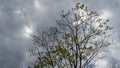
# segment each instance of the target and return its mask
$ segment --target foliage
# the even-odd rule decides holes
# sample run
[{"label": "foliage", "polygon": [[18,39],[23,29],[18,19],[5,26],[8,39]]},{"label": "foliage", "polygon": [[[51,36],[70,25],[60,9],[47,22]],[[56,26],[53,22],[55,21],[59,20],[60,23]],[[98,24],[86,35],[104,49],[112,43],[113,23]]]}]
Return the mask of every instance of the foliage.
[{"label": "foliage", "polygon": [[36,34],[32,36],[35,44],[36,45],[34,49],[33,47],[32,54],[37,56],[38,57],[34,65],[34,68],[71,68],[87,68],[87,67],[92,61],[99,52],[107,46],[110,45],[110,41],[109,43],[107,39],[107,34],[112,28],[111,26],[107,25],[107,22],[109,22],[109,20],[106,20],[100,19],[99,14],[95,11],[90,10],[83,4],[77,3],[75,8],[73,8],[66,13],[63,10],[61,14],[61,19],[57,20],[56,21],[56,26],[49,29],[47,31],[39,32]]}]

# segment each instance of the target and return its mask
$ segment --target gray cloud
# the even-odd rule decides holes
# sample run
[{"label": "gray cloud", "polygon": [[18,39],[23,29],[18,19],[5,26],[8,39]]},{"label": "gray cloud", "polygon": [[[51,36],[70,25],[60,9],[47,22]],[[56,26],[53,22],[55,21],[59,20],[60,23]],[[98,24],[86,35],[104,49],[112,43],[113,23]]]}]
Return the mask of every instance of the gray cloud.
[{"label": "gray cloud", "polygon": [[[0,10],[0,68],[20,68],[22,64],[22,62],[24,59],[25,55],[24,55],[26,51],[27,46],[30,41],[29,41],[23,37],[23,35],[21,31],[22,28],[23,30],[23,28],[25,24],[24,24],[22,19],[19,18],[21,17],[17,17],[14,12],[17,8],[22,7],[24,7],[20,5],[20,1],[18,0],[19,1],[13,0],[9,1],[5,0],[0,0],[0,7],[1,5]],[[22,1],[21,0],[21,5],[22,3],[23,2],[24,4],[24,1]],[[27,4],[26,5],[27,7]]]},{"label": "gray cloud", "polygon": [[[51,26],[55,23],[54,20],[59,19],[60,14],[61,10],[68,10],[72,8],[70,7],[74,7],[74,6],[77,1],[78,0],[73,1],[67,0],[54,0],[56,1],[50,0],[38,0],[38,1],[42,7],[40,8],[42,9],[35,9],[34,0],[0,0],[0,68],[26,68],[27,63],[29,60],[30,59],[26,57],[26,53],[31,46],[32,45],[31,38],[25,38],[23,32],[22,32],[25,26],[31,25],[35,28],[39,28],[41,30],[45,29],[46,27]],[[119,26],[120,26],[119,20],[120,16],[119,11],[120,13],[119,7],[120,9],[120,1],[118,0],[112,1],[114,0],[83,0],[80,2],[84,3],[90,7],[88,8],[91,8],[95,10],[100,11],[105,9],[109,9],[109,10],[114,16],[110,18],[110,23],[114,26],[114,30],[113,32],[117,34],[116,39],[119,35],[120,38]],[[117,45],[112,46],[111,45],[110,50],[112,50],[109,55],[116,56],[116,58],[120,60],[119,55],[120,57],[119,50],[119,44]]]}]

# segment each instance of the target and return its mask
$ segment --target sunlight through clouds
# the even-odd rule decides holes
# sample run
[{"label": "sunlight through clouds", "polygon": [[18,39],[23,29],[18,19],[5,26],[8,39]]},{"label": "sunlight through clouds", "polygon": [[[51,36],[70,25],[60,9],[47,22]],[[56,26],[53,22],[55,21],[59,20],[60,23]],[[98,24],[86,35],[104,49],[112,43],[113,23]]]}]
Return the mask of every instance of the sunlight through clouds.
[{"label": "sunlight through clouds", "polygon": [[34,5],[35,9],[40,11],[44,12],[45,9],[43,5],[41,4],[40,3],[38,0],[34,0]]},{"label": "sunlight through clouds", "polygon": [[32,26],[25,26],[24,29],[24,36],[27,38],[29,38],[32,33],[33,33],[33,29]]},{"label": "sunlight through clouds", "polygon": [[38,1],[39,0],[35,0],[34,3],[34,5],[36,9],[40,9],[41,7]]},{"label": "sunlight through clouds", "polygon": [[[113,17],[113,13],[110,12],[110,10],[106,9],[103,10],[102,9],[99,17],[99,18],[105,20],[109,19]],[[99,25],[99,23],[95,23],[95,27],[98,27]]]},{"label": "sunlight through clouds", "polygon": [[[60,18],[60,14],[61,10],[65,10],[66,11],[70,9],[75,7],[75,5],[78,1],[79,0],[74,1],[76,0],[0,0],[0,41],[1,44],[0,49],[0,68],[27,68],[27,64],[31,63],[34,60],[30,58],[29,59],[28,52],[27,53],[28,49],[33,47],[32,38],[30,35],[30,34],[34,34],[37,28],[41,31],[47,29],[46,27],[50,26],[54,26],[53,24],[55,23],[54,20],[58,20]],[[120,0],[80,0],[80,3],[84,4],[88,6],[88,8],[93,9],[99,12],[100,14],[100,18],[107,19],[111,20],[110,21],[110,25],[112,24],[113,28],[114,26],[112,33],[113,37],[113,40],[116,40],[117,37],[117,41],[120,42],[120,33],[119,29],[120,25],[120,19],[119,21],[120,15]],[[109,48],[110,55],[107,55],[108,57],[115,58],[115,62],[117,59],[119,62],[120,58],[120,48],[119,43],[110,46],[109,46],[108,50]],[[74,22],[73,25],[80,24],[80,22]],[[103,61],[99,61],[102,66],[104,62]],[[96,24],[97,27],[100,24]],[[117,33],[117,35],[113,35],[115,33]],[[108,58],[108,60],[112,60],[110,59]],[[104,58],[107,59],[107,57]],[[106,61],[105,62],[106,64]]]},{"label": "sunlight through clouds", "polygon": [[33,5],[35,10],[34,10],[36,14],[44,14],[46,12],[46,8],[45,5],[42,4],[40,0],[34,0],[34,5]]},{"label": "sunlight through clouds", "polygon": [[101,19],[108,19],[112,17],[112,13],[108,10],[102,10],[102,12],[100,16]]}]

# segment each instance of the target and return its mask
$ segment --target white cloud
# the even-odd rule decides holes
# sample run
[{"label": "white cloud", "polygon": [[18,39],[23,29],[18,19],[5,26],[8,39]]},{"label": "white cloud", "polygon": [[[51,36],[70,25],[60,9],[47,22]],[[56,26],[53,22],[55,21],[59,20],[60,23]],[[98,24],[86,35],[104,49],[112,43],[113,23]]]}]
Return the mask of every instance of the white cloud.
[{"label": "white cloud", "polygon": [[39,0],[35,0],[34,3],[35,8],[40,9],[41,7],[38,1]]},{"label": "white cloud", "polygon": [[35,9],[40,11],[45,12],[45,8],[38,0],[34,0],[34,5]]},{"label": "white cloud", "polygon": [[102,12],[100,16],[101,19],[108,19],[112,17],[113,15],[108,9],[106,10],[102,10]]},{"label": "white cloud", "polygon": [[29,38],[30,36],[33,32],[33,27],[31,26],[25,26],[23,30],[23,33],[26,38]]},{"label": "white cloud", "polygon": [[98,60],[95,65],[97,68],[108,68],[108,62],[106,60],[102,59],[100,60]]}]

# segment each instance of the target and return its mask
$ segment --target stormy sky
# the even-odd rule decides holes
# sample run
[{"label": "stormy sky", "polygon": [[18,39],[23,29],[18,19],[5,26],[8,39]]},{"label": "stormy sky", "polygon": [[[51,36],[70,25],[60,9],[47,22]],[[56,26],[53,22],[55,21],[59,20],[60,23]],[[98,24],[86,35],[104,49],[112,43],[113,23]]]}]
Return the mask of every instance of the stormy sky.
[{"label": "stormy sky", "polygon": [[[75,3],[79,2],[79,0],[0,0],[0,68],[27,68],[27,63],[31,60],[29,56],[28,57],[28,52],[29,48],[31,48],[33,44],[32,39],[32,38],[28,35],[34,33],[35,29],[43,30],[50,26],[51,26],[55,23],[54,20],[59,19],[60,14],[61,10],[68,10],[75,6]],[[106,55],[105,60],[100,61],[106,63],[107,61],[112,62],[112,60],[108,60],[112,57],[113,58],[115,62],[119,63],[120,59],[120,47],[119,43],[120,33],[119,26],[120,28],[120,0],[80,0],[80,2],[85,4],[86,5],[91,9],[95,10],[101,13],[101,16],[106,19],[106,18],[110,19],[110,23],[114,28],[112,32],[113,36],[113,41],[117,43],[112,46],[109,46],[109,53],[107,53],[105,54],[110,56],[108,58]],[[101,68],[103,68],[102,66]]]}]

